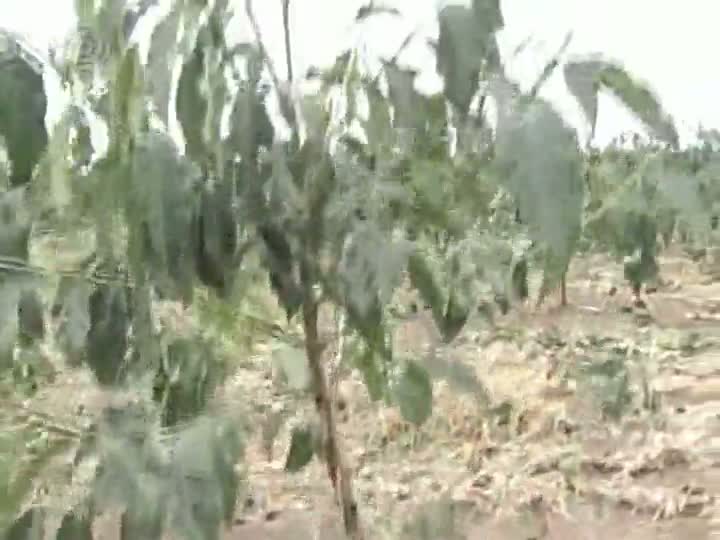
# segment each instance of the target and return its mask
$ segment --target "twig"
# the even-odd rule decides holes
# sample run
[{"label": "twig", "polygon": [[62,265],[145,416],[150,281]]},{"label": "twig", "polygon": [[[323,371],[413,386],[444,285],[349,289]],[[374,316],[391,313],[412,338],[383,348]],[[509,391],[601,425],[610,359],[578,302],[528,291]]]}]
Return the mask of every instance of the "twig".
[{"label": "twig", "polygon": [[573,34],[572,32],[568,32],[558,51],[551,58],[545,66],[542,72],[530,90],[529,95],[533,97],[537,96],[542,87],[558,66],[559,66],[560,58],[570,44]]},{"label": "twig", "polygon": [[338,441],[333,405],[329,387],[322,361],[323,346],[318,333],[318,301],[307,295],[303,305],[303,319],[306,353],[314,384],[316,406],[325,428],[324,452],[328,470],[328,474],[341,506],[344,525],[346,534],[353,540],[363,540],[363,535],[359,525],[357,504],[354,499],[352,484],[352,478],[349,468],[345,465]]},{"label": "twig", "polygon": [[[417,34],[419,30],[419,26],[408,34],[390,59],[385,62],[391,64],[396,63],[402,53],[408,47],[412,40]],[[379,70],[373,79],[373,84],[377,84],[381,75],[384,70],[384,66],[379,69]]]},{"label": "twig", "polygon": [[285,46],[287,70],[288,82],[293,83],[293,72],[291,48],[291,44],[289,24],[289,8],[290,0],[282,0],[282,11],[284,32]]}]

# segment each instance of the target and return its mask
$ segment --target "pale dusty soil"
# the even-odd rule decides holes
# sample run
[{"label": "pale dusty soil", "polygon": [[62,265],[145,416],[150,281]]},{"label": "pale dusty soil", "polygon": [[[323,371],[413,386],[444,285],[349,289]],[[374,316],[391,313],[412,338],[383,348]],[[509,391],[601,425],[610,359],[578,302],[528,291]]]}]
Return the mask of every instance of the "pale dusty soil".
[{"label": "pale dusty soil", "polygon": [[[414,443],[395,410],[371,404],[360,381],[344,380],[341,389],[349,404],[341,427],[346,452],[356,471],[355,486],[368,538],[414,538],[400,535],[400,524],[412,519],[426,501],[441,500],[454,510],[457,539],[590,539],[711,538],[713,528],[720,535],[720,352],[720,283],[714,283],[679,253],[669,253],[662,259],[663,286],[647,298],[648,312],[622,310],[630,302],[619,264],[598,257],[575,262],[569,282],[570,307],[558,309],[555,297],[538,313],[528,309],[497,321],[495,328],[476,320],[450,345],[436,350],[446,361],[464,363],[486,387],[481,398],[442,381],[436,385],[434,416],[417,432]],[[290,477],[282,471],[288,434],[281,430],[270,462],[257,445],[248,452],[253,498],[262,502],[238,516],[238,525],[226,533],[226,538],[341,538],[324,468],[314,462],[305,472]],[[636,351],[627,361],[633,402],[619,422],[603,421],[598,405],[580,383],[562,381],[579,361],[617,346]],[[427,314],[419,314],[397,330],[396,350],[424,358],[435,339]],[[267,387],[267,400],[272,400],[272,384],[251,375],[264,370],[251,366],[237,378],[238,393],[249,384]],[[641,385],[644,378],[659,404],[654,413],[643,407]],[[431,533],[430,538],[453,538],[448,528]],[[501,418],[495,405],[510,404],[510,416]],[[270,510],[279,512],[269,524],[263,517]],[[618,294],[608,294],[614,284]]]},{"label": "pale dusty soil", "polygon": [[[339,415],[344,450],[352,467],[362,523],[369,539],[420,538],[400,531],[403,525],[431,512],[426,505],[433,501],[448,524],[425,537],[511,540],[623,538],[629,540],[658,538],[698,540],[720,535],[720,321],[720,286],[680,253],[668,253],[661,261],[663,285],[647,299],[648,312],[626,312],[630,297],[619,264],[596,256],[575,261],[568,284],[569,307],[558,309],[554,296],[540,312],[525,309],[495,321],[493,326],[477,317],[450,346],[440,346],[426,312],[409,318],[397,329],[395,351],[423,361],[464,368],[478,383],[460,375],[436,382],[433,416],[418,430],[407,428],[396,410],[370,402],[362,382],[351,377],[342,381],[340,391],[348,406]],[[241,366],[218,398],[227,403],[240,403],[251,412],[250,423],[258,429],[248,444],[246,461],[250,491],[239,501],[235,525],[224,533],[225,539],[341,539],[338,515],[323,466],[315,461],[300,473],[289,475],[283,469],[288,443],[288,427],[280,428],[269,456],[260,436],[269,409],[292,411],[288,419],[313,415],[310,400],[292,397],[274,381],[265,350]],[[631,402],[618,422],[606,420],[585,379],[576,375],[579,365],[603,359],[614,350],[621,357],[629,375]],[[117,539],[117,526],[109,519],[96,523],[96,540]],[[68,401],[77,394],[66,387]]]}]

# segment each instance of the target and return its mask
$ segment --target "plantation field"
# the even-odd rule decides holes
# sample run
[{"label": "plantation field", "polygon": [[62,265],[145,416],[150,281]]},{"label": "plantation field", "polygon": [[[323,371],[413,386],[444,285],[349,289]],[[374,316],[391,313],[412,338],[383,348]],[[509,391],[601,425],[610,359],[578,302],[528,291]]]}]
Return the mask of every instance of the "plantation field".
[{"label": "plantation field", "polygon": [[[568,283],[569,307],[559,310],[554,295],[538,314],[527,309],[497,320],[494,328],[478,318],[448,347],[437,346],[429,316],[422,312],[406,321],[396,332],[396,348],[427,360],[430,348],[453,363],[463,363],[485,385],[485,396],[471,383],[463,395],[437,379],[433,415],[417,432],[406,428],[396,410],[370,403],[363,383],[351,377],[340,384],[340,395],[348,405],[340,414],[341,439],[356,470],[356,486],[363,521],[371,538],[397,537],[398,526],[420,511],[432,515],[437,538],[453,538],[449,529],[442,529],[453,515],[459,535],[474,539],[709,538],[713,516],[720,516],[717,499],[720,482],[720,364],[720,283],[713,283],[711,268],[702,268],[675,248],[660,258],[662,285],[647,298],[647,310],[628,311],[629,293],[623,285],[621,266],[600,256],[575,260]],[[316,461],[297,475],[284,472],[288,437],[284,428],[279,432],[269,457],[259,428],[248,447],[249,491],[226,538],[312,538],[318,527],[324,531],[319,538],[333,538],[333,526],[340,530],[339,514],[328,495],[326,470]],[[302,415],[313,411],[306,400],[294,400],[278,390],[262,351],[242,367],[224,389],[221,400],[236,400],[259,412],[281,405]],[[255,426],[260,427],[268,415],[257,412]],[[427,502],[436,500],[434,514],[427,513]]]},{"label": "plantation field", "polygon": [[[272,58],[250,0],[146,2],[76,1],[77,28],[45,59],[8,31],[0,60],[0,498],[0,537],[10,540],[207,540],[257,538],[384,540],[501,539],[708,538],[719,529],[720,429],[720,131],[699,129],[694,143],[683,147],[675,120],[652,89],[618,61],[595,54],[571,54],[569,32],[528,89],[512,78],[512,60],[499,51],[504,18],[499,0],[437,6],[437,32],[424,37],[413,30],[390,56],[369,51],[361,41],[338,53],[330,66],[294,66],[291,0],[281,1],[284,59]],[[595,132],[603,95],[614,95],[642,125],[643,131],[598,148]],[[416,70],[401,57],[412,43],[430,51],[443,88],[424,94]],[[573,128],[540,91],[558,76],[582,113],[584,129]],[[352,27],[374,40],[369,18],[404,18],[403,9],[371,2],[358,7]],[[52,77],[67,100],[51,128],[47,81]],[[233,44],[225,30],[238,15],[249,25],[248,41]]]}]

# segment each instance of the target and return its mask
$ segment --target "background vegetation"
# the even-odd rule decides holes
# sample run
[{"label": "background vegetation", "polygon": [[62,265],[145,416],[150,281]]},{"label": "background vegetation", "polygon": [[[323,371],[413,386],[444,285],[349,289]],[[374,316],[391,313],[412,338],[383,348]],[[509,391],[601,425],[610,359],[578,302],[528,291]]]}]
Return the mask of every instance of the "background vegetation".
[{"label": "background vegetation", "polygon": [[[667,284],[659,274],[659,251],[677,242],[688,256],[712,261],[717,248],[719,133],[700,133],[695,147],[680,149],[674,123],[650,88],[608,58],[566,58],[564,47],[547,64],[537,83],[525,91],[506,77],[495,36],[505,23],[497,0],[475,0],[468,6],[449,5],[438,11],[439,35],[432,43],[444,91],[426,96],[414,88],[415,72],[386,57],[379,72],[369,73],[358,50],[341,51],[331,69],[298,74],[269,60],[250,2],[174,0],[154,28],[146,59],[132,36],[154,2],[76,0],[78,27],[73,43],[45,62],[34,57],[10,33],[0,58],[0,131],[4,144],[0,214],[0,358],[3,392],[0,521],[9,538],[92,538],[93,522],[114,508],[121,512],[115,527],[122,538],[220,538],[234,523],[248,489],[249,443],[258,433],[269,453],[282,426],[289,422],[284,471],[294,475],[315,459],[322,462],[348,538],[372,537],[354,482],[357,477],[341,416],[348,405],[339,389],[343,380],[361,379],[375,415],[397,409],[410,435],[409,452],[419,447],[436,403],[439,382],[477,402],[474,424],[522,422],[511,404],[495,399],[475,370],[441,352],[481,328],[490,336],[481,351],[508,330],[502,321],[514,312],[543,314],[545,297],[560,288],[559,304],[574,303],[566,278],[573,262],[611,255],[621,267],[634,298],[621,307],[639,317],[648,312],[642,285],[650,292]],[[634,406],[656,414],[660,406],[648,377],[636,392],[627,367],[633,348],[589,341],[576,346],[595,351],[589,363],[578,357],[565,374],[597,402],[603,423],[617,424]],[[598,149],[585,143],[537,93],[554,71],[559,69],[594,131],[600,92],[612,92],[643,122],[649,135]],[[42,71],[56,70],[71,98],[58,123],[47,134]],[[437,335],[431,352],[398,348],[398,336],[417,313],[428,313]],[[252,392],[265,393],[262,381],[246,379],[241,397],[227,391],[259,357],[280,389],[256,411]],[[447,514],[426,511],[403,532],[413,538],[447,537]],[[224,33],[234,9],[244,10],[256,35],[253,41],[230,47]],[[371,17],[402,17],[400,11],[371,2],[356,13],[358,26]],[[167,132],[176,117],[186,145],[179,148]],[[107,148],[94,148],[91,130],[107,129]],[[283,1],[287,56],[292,59],[287,2]],[[74,407],[79,388],[95,397]],[[269,101],[276,101],[281,119],[269,115]],[[66,494],[59,503],[47,495],[53,490]],[[275,406],[290,395],[292,408]],[[313,90],[296,94],[301,83]]]}]

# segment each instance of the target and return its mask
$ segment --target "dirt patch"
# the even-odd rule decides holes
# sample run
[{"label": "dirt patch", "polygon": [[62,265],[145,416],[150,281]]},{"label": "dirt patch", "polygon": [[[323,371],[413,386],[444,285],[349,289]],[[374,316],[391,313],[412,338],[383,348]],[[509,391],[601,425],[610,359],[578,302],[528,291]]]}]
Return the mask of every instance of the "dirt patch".
[{"label": "dirt patch", "polygon": [[[720,484],[720,323],[710,316],[720,307],[720,284],[709,283],[692,262],[676,256],[661,260],[663,284],[647,298],[647,310],[628,310],[630,295],[622,279],[622,266],[601,257],[585,258],[574,265],[568,289],[571,306],[559,310],[553,297],[539,313],[523,308],[489,326],[478,318],[449,347],[439,347],[428,313],[420,313],[403,324],[396,333],[396,351],[426,359],[431,351],[447,364],[461,364],[475,376],[480,387],[437,381],[433,417],[418,430],[404,424],[396,411],[370,402],[362,384],[353,378],[342,385],[349,404],[347,421],[341,426],[345,448],[356,469],[356,484],[363,522],[374,538],[401,538],[401,523],[411,522],[428,501],[445,501],[452,508],[457,538],[509,539],[526,538],[579,539],[612,538],[708,538],[718,512],[717,494]],[[282,447],[267,466],[251,465],[251,479],[264,490],[280,521],[286,506],[294,513],[332,515],[323,468],[314,464],[301,474],[289,477],[282,471]],[[609,416],[614,403],[604,403],[578,366],[611,361],[614,357],[628,388],[607,390],[623,410],[613,420]],[[277,538],[263,524],[260,512],[229,532],[226,538],[240,538],[251,532],[257,538]],[[449,530],[436,537],[453,538]]]}]

